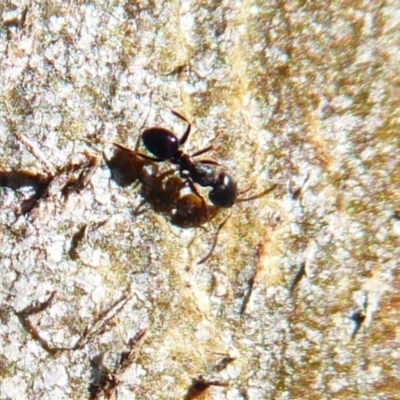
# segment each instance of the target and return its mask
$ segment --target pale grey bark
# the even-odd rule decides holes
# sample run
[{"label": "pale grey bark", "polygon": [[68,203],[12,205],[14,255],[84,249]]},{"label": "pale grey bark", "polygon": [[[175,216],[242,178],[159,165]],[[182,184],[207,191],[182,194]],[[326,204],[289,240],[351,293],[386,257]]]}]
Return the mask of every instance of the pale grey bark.
[{"label": "pale grey bark", "polygon": [[[399,166],[399,118],[400,6],[398,2],[266,2],[26,1],[18,5],[4,1],[0,6],[0,136],[1,140],[0,201],[0,399],[80,399],[95,398],[141,399],[254,399],[396,399],[400,390],[398,317],[400,209]],[[143,167],[137,158],[131,180],[115,168],[112,175],[106,161],[113,157],[112,140],[133,149],[144,127],[161,125],[181,135],[186,126],[168,110],[178,110],[193,122],[193,131],[185,147],[190,154],[213,143],[213,150],[204,157],[216,160],[236,178],[244,199],[274,187],[273,191],[253,201],[237,203],[219,233],[215,249],[205,263],[197,264],[213,246],[215,234],[231,210],[211,213],[209,223],[175,225],[174,208],[151,191],[161,189],[156,177],[171,168],[167,162]]]}]

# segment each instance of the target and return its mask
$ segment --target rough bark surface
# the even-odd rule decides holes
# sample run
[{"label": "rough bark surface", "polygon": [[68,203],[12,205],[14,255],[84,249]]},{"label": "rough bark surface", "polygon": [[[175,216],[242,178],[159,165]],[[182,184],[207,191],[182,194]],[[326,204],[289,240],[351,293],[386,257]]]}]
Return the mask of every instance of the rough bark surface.
[{"label": "rough bark surface", "polygon": [[[400,392],[399,349],[400,123],[400,7],[398,1],[124,1],[4,1],[0,6],[0,246],[0,399],[208,399],[212,400],[349,399],[397,399]],[[230,210],[209,208],[208,222],[201,202],[167,162],[157,163],[136,156],[134,149],[145,152],[139,136],[145,127],[162,126],[182,135],[187,125],[169,111],[173,109],[186,116],[194,126],[184,150],[191,154],[212,144],[213,148],[201,157],[215,160],[237,180],[241,199],[255,197],[252,201],[237,202]],[[208,203],[209,188],[198,188]],[[215,246],[205,263],[198,263]],[[115,147],[113,141],[132,150]]]}]

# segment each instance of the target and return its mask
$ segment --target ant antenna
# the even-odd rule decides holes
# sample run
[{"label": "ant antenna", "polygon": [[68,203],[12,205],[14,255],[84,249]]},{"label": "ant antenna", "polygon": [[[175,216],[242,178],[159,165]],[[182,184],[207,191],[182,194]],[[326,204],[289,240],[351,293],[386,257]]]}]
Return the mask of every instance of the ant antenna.
[{"label": "ant antenna", "polygon": [[[268,194],[274,190],[277,186],[277,184],[274,184],[269,188],[262,192],[252,196],[246,198],[238,199],[236,202],[236,203],[243,202],[251,201],[262,197]],[[240,192],[243,193],[244,193],[248,191],[250,189],[248,189],[244,192]]]},{"label": "ant antenna", "polygon": [[[153,92],[151,89],[149,101],[150,103],[149,110],[141,126],[140,127],[139,132],[141,132],[146,123],[151,112],[152,104],[152,100]],[[143,136],[139,135],[135,145],[134,150],[137,152],[140,146],[141,137]]]},{"label": "ant antenna", "polygon": [[204,257],[199,261],[198,261],[197,265],[199,265],[205,262],[212,254],[217,244],[218,236],[221,230],[231,216],[232,214],[232,209],[229,214],[218,227],[214,238],[214,241],[209,252],[207,253],[205,257]]}]

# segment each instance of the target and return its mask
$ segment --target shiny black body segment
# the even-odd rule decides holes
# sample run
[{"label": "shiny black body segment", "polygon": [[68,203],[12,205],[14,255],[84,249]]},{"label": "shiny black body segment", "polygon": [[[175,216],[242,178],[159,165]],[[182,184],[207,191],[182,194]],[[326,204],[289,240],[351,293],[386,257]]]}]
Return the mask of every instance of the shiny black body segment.
[{"label": "shiny black body segment", "polygon": [[159,162],[167,161],[179,166],[180,176],[186,180],[194,193],[202,199],[202,197],[195,188],[194,183],[204,187],[212,187],[208,197],[213,205],[222,208],[229,208],[235,203],[238,195],[237,185],[234,179],[228,173],[224,172],[216,173],[216,166],[219,164],[211,160],[195,160],[194,158],[209,151],[212,147],[210,146],[191,155],[185,153],[180,148],[188,139],[191,129],[191,124],[185,117],[175,111],[171,111],[174,115],[186,122],[188,126],[182,138],[178,139],[174,133],[162,127],[155,127],[147,129],[143,132],[142,137],[143,143],[146,148],[154,157],[150,157],[144,154],[140,154],[143,158]]}]

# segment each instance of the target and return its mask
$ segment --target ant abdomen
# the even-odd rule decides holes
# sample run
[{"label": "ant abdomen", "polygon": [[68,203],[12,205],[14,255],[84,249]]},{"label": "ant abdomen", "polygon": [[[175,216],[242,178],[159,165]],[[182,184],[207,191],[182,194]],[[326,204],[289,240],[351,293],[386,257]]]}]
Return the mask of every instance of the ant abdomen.
[{"label": "ant abdomen", "polygon": [[155,127],[153,128],[147,129],[143,132],[142,137],[143,142],[146,148],[155,156],[160,160],[167,160],[175,158],[178,153],[180,144],[178,139],[175,134],[166,129],[159,127]]},{"label": "ant abdomen", "polygon": [[172,222],[178,225],[187,227],[190,226],[199,226],[201,225],[214,216],[215,212],[214,208],[208,207],[206,211],[201,199],[197,195],[190,193],[183,196],[176,201],[176,207],[175,211],[172,216]]},{"label": "ant abdomen", "polygon": [[209,194],[209,198],[213,205],[223,208],[228,208],[233,206],[237,199],[238,193],[237,185],[234,179],[230,175],[225,172],[221,172],[218,176]]}]

